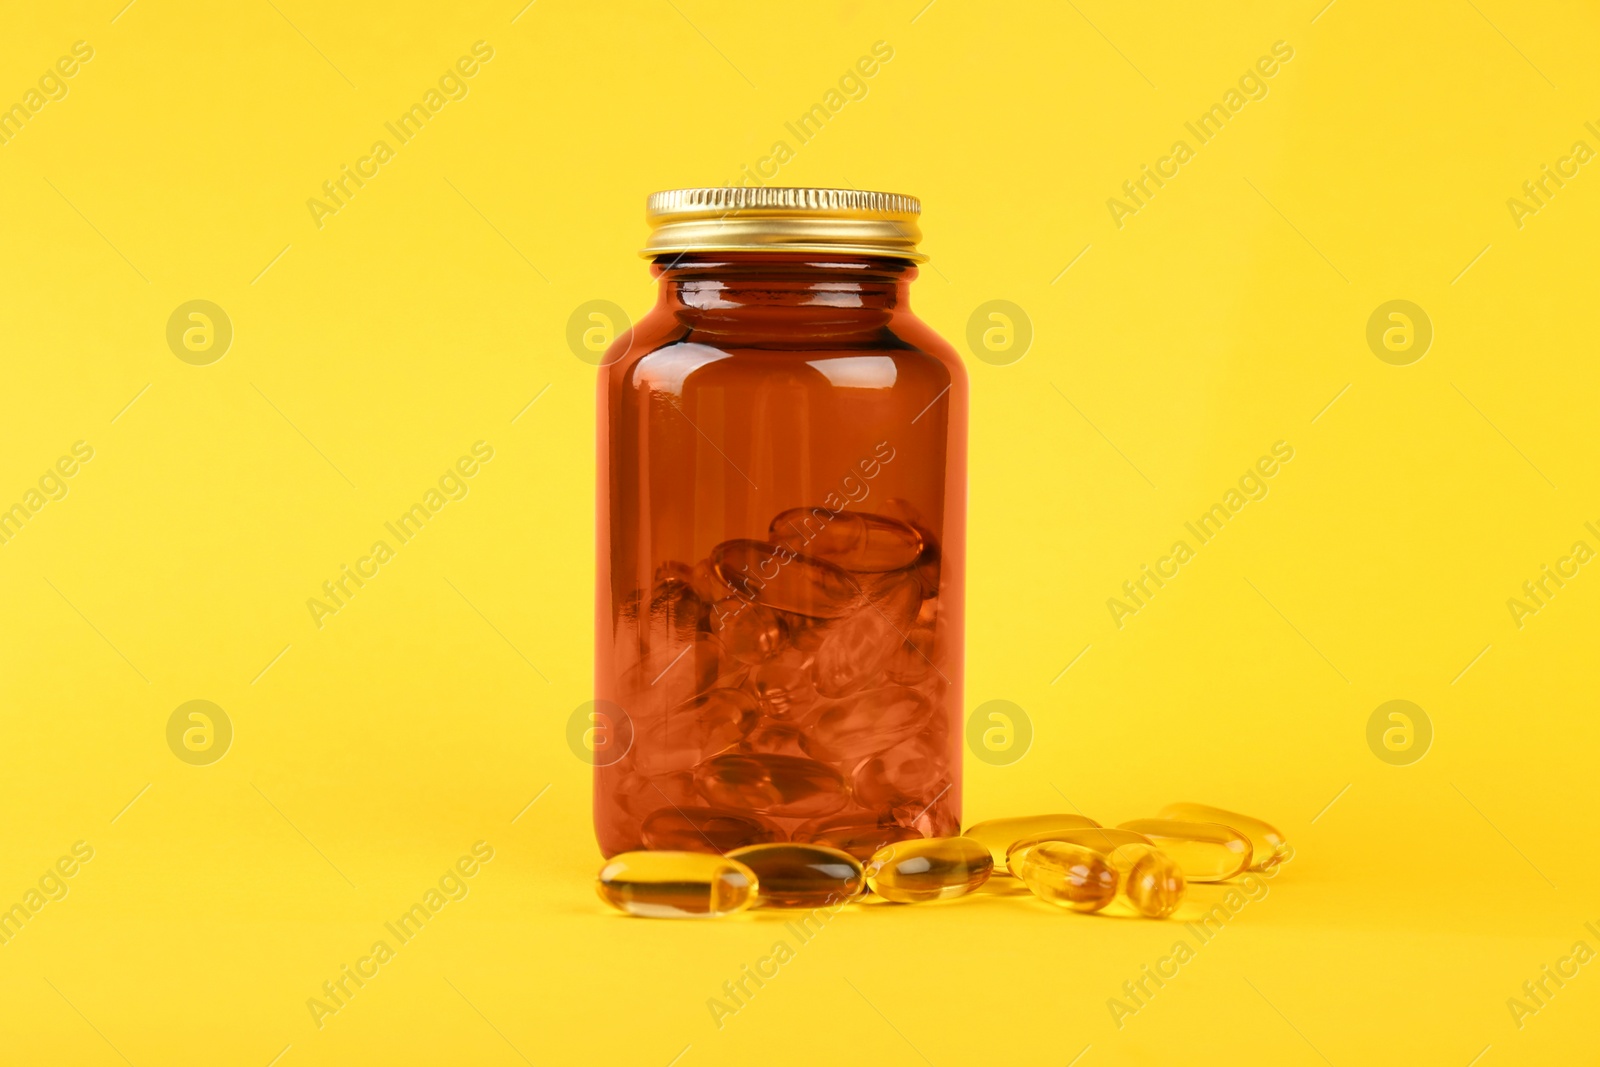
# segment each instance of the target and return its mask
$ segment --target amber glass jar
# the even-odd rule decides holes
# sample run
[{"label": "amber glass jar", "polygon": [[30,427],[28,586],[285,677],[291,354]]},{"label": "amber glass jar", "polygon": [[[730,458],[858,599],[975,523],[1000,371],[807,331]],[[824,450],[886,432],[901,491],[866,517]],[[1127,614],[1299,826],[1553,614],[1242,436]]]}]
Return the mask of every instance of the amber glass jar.
[{"label": "amber glass jar", "polygon": [[665,192],[649,198],[650,256],[660,287],[656,306],[608,351],[598,390],[596,700],[610,748],[596,760],[595,820],[602,853],[644,848],[720,851],[773,839],[822,841],[860,854],[890,840],[960,832],[967,378],[956,352],[909,310],[909,287],[916,274],[917,202],[909,197],[839,190],[723,188]]}]

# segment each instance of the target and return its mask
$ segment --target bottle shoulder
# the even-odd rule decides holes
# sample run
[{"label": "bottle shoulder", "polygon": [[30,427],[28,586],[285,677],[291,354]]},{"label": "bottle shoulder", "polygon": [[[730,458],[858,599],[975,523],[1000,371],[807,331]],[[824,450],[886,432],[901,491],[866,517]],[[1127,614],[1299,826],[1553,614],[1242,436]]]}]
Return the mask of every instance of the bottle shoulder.
[{"label": "bottle shoulder", "polygon": [[872,324],[853,324],[851,329],[783,329],[780,324],[756,323],[752,329],[730,328],[726,321],[711,330],[657,306],[608,349],[603,385],[612,389],[645,388],[675,392],[695,381],[713,380],[727,374],[812,378],[838,386],[881,387],[903,380],[936,381],[964,394],[967,380],[965,365],[952,345],[923,320],[901,309]]}]

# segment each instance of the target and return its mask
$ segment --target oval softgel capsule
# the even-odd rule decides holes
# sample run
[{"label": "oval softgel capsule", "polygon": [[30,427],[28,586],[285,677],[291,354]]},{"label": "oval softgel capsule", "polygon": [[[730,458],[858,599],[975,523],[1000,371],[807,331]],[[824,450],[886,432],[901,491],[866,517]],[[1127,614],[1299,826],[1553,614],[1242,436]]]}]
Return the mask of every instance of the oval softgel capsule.
[{"label": "oval softgel capsule", "polygon": [[1043,815],[993,819],[977,823],[967,829],[963,835],[984,844],[989,850],[994,861],[996,873],[1011,873],[1006,862],[1007,853],[1013,845],[1020,841],[1058,830],[1093,828],[1100,826],[1097,822],[1082,815],[1070,814],[1047,814]]},{"label": "oval softgel capsule", "polygon": [[1254,817],[1206,805],[1185,802],[1166,805],[1159,813],[1160,818],[1197,822],[1219,823],[1235,830],[1249,838],[1252,844],[1252,858],[1249,866],[1251,870],[1267,870],[1287,860],[1292,853],[1282,833],[1273,826]]},{"label": "oval softgel capsule", "polygon": [[1178,864],[1187,880],[1195,882],[1219,882],[1235,876],[1249,867],[1253,851],[1252,842],[1246,835],[1219,823],[1204,823],[1165,819],[1139,819],[1121,823],[1118,828],[1144,835]]},{"label": "oval softgel capsule", "polygon": [[1178,864],[1152,845],[1131,844],[1115,847],[1106,856],[1107,863],[1117,875],[1119,882],[1118,903],[1124,904],[1138,915],[1150,918],[1166,918],[1176,910],[1186,894],[1186,882]]},{"label": "oval softgel capsule", "polygon": [[1019,877],[1035,896],[1057,906],[1088,913],[1103,909],[1115,898],[1119,883],[1118,877],[1104,855],[1092,849],[1064,842],[1049,841],[1033,846],[1016,857],[1017,867],[1010,872]]},{"label": "oval softgel capsule", "polygon": [[600,870],[596,885],[600,898],[610,905],[635,916],[655,918],[694,918],[727,916],[746,909],[755,901],[759,879],[749,867],[735,859],[710,853],[679,851],[634,851],[613,856]]},{"label": "oval softgel capsule", "polygon": [[915,903],[963,896],[982,886],[993,873],[993,860],[988,849],[977,841],[964,837],[911,839],[890,844],[876,852],[865,867],[868,884],[874,893],[886,900],[903,903]]},{"label": "oval softgel capsule", "polygon": [[763,907],[812,908],[848,903],[867,891],[862,863],[844,851],[823,845],[784,842],[749,846],[729,852],[727,858],[742,863],[755,873],[758,884],[758,904]]},{"label": "oval softgel capsule", "polygon": [[1123,845],[1154,845],[1150,839],[1136,832],[1114,828],[1092,826],[1044,831],[1014,842],[1007,850],[1007,866],[1010,867],[1012,857],[1018,856],[1028,848],[1046,841],[1060,841],[1092,849],[1103,854]]}]

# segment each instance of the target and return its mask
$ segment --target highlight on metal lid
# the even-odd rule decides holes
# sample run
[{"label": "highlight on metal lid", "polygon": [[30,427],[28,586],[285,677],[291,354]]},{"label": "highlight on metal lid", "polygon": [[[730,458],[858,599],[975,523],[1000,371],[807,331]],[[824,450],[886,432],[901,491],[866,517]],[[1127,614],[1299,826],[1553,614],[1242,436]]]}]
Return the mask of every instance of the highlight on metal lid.
[{"label": "highlight on metal lid", "polygon": [[928,258],[916,249],[921,236],[918,220],[921,206],[917,198],[900,194],[849,189],[802,187],[722,187],[672,189],[649,195],[645,216],[653,229],[647,246],[640,254],[649,257],[696,252],[773,251],[880,256],[923,262]]}]

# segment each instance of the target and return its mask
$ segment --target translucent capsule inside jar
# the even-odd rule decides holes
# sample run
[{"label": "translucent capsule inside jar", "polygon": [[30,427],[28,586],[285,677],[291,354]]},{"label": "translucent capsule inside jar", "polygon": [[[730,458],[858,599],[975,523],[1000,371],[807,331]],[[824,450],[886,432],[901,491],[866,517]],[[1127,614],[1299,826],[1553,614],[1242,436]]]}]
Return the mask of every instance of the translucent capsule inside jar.
[{"label": "translucent capsule inside jar", "polygon": [[1007,867],[1010,868],[1010,858],[1018,855],[1031,846],[1046,841],[1060,841],[1089,848],[1104,854],[1120,846],[1131,845],[1154,846],[1151,840],[1136,832],[1120,829],[1093,826],[1044,831],[1019,840],[1008,847]]},{"label": "translucent capsule inside jar", "polygon": [[758,887],[757,877],[747,865],[728,857],[700,852],[672,851],[638,851],[618,854],[607,861],[600,870],[596,885],[599,896],[608,904],[632,915],[656,918],[717,917],[737,913],[753,904]]},{"label": "translucent capsule inside jar", "polygon": [[813,908],[846,903],[862,895],[866,890],[863,866],[856,858],[841,850],[822,845],[792,842],[755,845],[731,851],[727,857],[742,863],[754,871],[759,883],[759,902],[761,906],[788,908]]},{"label": "translucent capsule inside jar", "polygon": [[913,736],[879,755],[860,761],[852,775],[852,793],[858,804],[879,809],[887,809],[919,797],[931,797],[938,792],[938,786],[947,779],[948,761],[943,742],[931,736]]},{"label": "translucent capsule inside jar", "polygon": [[1008,873],[1007,853],[1011,846],[1021,841],[1057,830],[1069,830],[1099,827],[1098,823],[1082,815],[1065,813],[986,820],[975,824],[964,830],[964,836],[979,841],[989,849],[994,860],[996,873]]},{"label": "translucent capsule inside jar", "polygon": [[792,835],[793,840],[830,846],[845,852],[864,862],[885,846],[895,842],[919,838],[917,831],[906,826],[871,819],[861,814],[852,814],[809,821],[796,829]]},{"label": "translucent capsule inside jar", "polygon": [[809,756],[803,746],[805,734],[800,727],[779,720],[763,719],[745,736],[739,751],[756,754],[779,755],[802,757]]},{"label": "translucent capsule inside jar", "polygon": [[771,539],[794,552],[821,559],[851,572],[889,572],[908,567],[917,561],[923,550],[922,537],[915,528],[894,518],[869,513],[846,511],[832,512],[825,508],[798,508],[782,512],[771,521],[769,532]]},{"label": "translucent capsule inside jar", "polygon": [[620,807],[629,814],[640,819],[662,808],[699,806],[701,801],[694,784],[692,772],[679,771],[666,774],[651,776],[636,773],[623,776],[615,787],[614,796]]},{"label": "translucent capsule inside jar", "polygon": [[1193,882],[1218,882],[1232,877],[1247,869],[1252,859],[1252,844],[1249,838],[1228,826],[1217,823],[1204,823],[1165,819],[1137,819],[1119,824],[1119,828],[1144,835],[1178,864],[1187,880]]},{"label": "translucent capsule inside jar", "polygon": [[933,662],[936,652],[936,632],[933,626],[917,623],[907,633],[905,638],[884,664],[885,675],[889,680],[904,685],[916,685],[937,672]]},{"label": "translucent capsule inside jar", "polygon": [[860,594],[859,585],[846,571],[826,561],[795,553],[780,545],[746,539],[733,539],[717,545],[709,556],[715,574],[733,590],[734,595],[760,606],[817,618],[837,618],[847,615],[857,607]]},{"label": "translucent capsule inside jar", "polygon": [[891,498],[884,503],[884,511],[887,517],[896,519],[917,531],[923,542],[923,548],[916,562],[915,567],[926,597],[933,598],[938,592],[940,573],[940,547],[921,514],[909,502],[899,498]]},{"label": "translucent capsule inside jar", "polygon": [[689,769],[702,760],[738,745],[759,719],[759,706],[755,697],[739,689],[715,688],[657,715],[635,719],[635,761],[640,772],[650,776]]},{"label": "translucent capsule inside jar", "polygon": [[809,657],[799,649],[785,649],[775,657],[752,668],[748,684],[755,693],[764,712],[771,717],[797,723],[808,721],[816,707],[818,696],[809,671]]},{"label": "translucent capsule inside jar", "polygon": [[884,751],[930,728],[932,721],[928,704],[921,694],[910,688],[893,686],[869,690],[837,700],[820,703],[813,723],[807,732],[806,747],[817,758],[843,766],[853,766],[860,760]]},{"label": "translucent capsule inside jar", "polygon": [[1106,907],[1116,897],[1119,878],[1103,853],[1078,845],[1056,841],[1045,841],[1028,848],[1016,857],[1017,867],[1013,872],[1041,900],[1080,912],[1094,912]]},{"label": "translucent capsule inside jar", "polygon": [[722,667],[722,650],[719,642],[708,634],[698,634],[691,639],[645,650],[643,657],[621,674],[616,700],[633,720],[636,729],[649,717],[662,715],[682,702],[715,686]]},{"label": "translucent capsule inside jar", "polygon": [[915,903],[963,896],[983,886],[993,871],[993,860],[986,847],[964,836],[910,840],[889,844],[874,854],[865,867],[868,884],[874,893],[886,900],[902,903]]},{"label": "translucent capsule inside jar", "polygon": [[893,806],[889,813],[893,821],[911,828],[924,838],[946,838],[960,835],[959,804],[953,788],[954,783],[948,776],[937,782],[928,795],[912,798]]},{"label": "translucent capsule inside jar", "polygon": [[1206,805],[1191,803],[1175,803],[1165,806],[1159,813],[1160,818],[1185,821],[1219,823],[1235,830],[1246,836],[1252,842],[1252,858],[1249,866],[1250,870],[1266,870],[1286,860],[1292,853],[1283,835],[1274,826],[1253,817]]},{"label": "translucent capsule inside jar", "polygon": [[714,757],[698,765],[694,771],[697,788],[714,805],[789,818],[808,818],[836,813],[848,802],[849,796],[843,777],[832,767],[808,758],[777,755],[731,753]]},{"label": "translucent capsule inside jar", "polygon": [[714,602],[709,614],[710,628],[731,657],[746,664],[759,664],[776,654],[785,642],[785,631],[780,618],[776,612],[736,597],[728,597]]},{"label": "translucent capsule inside jar", "polygon": [[839,697],[877,680],[905,641],[922,602],[920,587],[915,576],[907,572],[888,576],[863,588],[861,606],[845,617],[829,621],[820,628],[821,638],[817,644],[812,671],[818,691],[824,696]]},{"label": "translucent capsule inside jar", "polygon": [[743,846],[782,840],[784,835],[776,826],[750,813],[702,807],[666,807],[654,811],[644,819],[641,829],[642,840],[647,849],[656,850],[724,853]]}]

